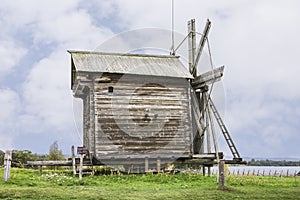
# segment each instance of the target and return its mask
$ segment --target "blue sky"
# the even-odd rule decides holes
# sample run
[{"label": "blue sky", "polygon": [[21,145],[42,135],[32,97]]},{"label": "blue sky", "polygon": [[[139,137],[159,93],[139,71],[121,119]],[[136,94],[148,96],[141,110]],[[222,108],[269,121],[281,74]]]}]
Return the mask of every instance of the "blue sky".
[{"label": "blue sky", "polygon": [[[52,1],[26,0],[2,0],[0,7],[0,149],[28,149],[38,153],[47,153],[51,144],[56,140],[63,151],[68,154],[72,144],[77,146],[81,144],[81,133],[77,131],[74,121],[78,121],[78,113],[74,111],[74,101],[70,87],[70,56],[66,50],[88,50],[101,49],[101,45],[117,35],[137,29],[145,31],[145,28],[155,28],[169,32],[171,25],[171,0],[155,0],[151,1],[131,0],[93,0],[89,1],[77,0]],[[233,0],[221,1],[211,0],[201,1],[195,0],[183,1],[175,0],[175,28],[177,35],[186,36],[187,20],[195,17],[197,30],[201,33],[207,18],[213,22],[209,37],[215,66],[225,65],[225,72],[222,83],[217,84],[214,96],[223,100],[218,104],[224,114],[227,126],[242,156],[253,157],[291,157],[300,158],[299,142],[300,118],[300,83],[299,79],[300,69],[299,63],[300,41],[300,2],[296,0],[285,1],[273,0]],[[168,46],[164,45],[157,47],[153,42],[152,46],[141,46],[168,50]],[[204,70],[205,53],[199,66],[199,71]],[[220,140],[221,149],[228,155],[228,151]],[[167,34],[167,43],[171,40],[171,36]]]}]

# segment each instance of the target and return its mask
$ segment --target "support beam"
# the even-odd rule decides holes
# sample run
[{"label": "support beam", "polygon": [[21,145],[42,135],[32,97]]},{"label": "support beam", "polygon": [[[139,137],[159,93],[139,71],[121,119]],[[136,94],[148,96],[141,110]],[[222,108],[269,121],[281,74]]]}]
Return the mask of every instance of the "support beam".
[{"label": "support beam", "polygon": [[217,137],[215,131],[214,122],[212,116],[210,107],[208,105],[207,109],[208,119],[209,117],[211,127],[209,128],[211,128],[211,132],[213,140],[215,150],[216,154],[216,158],[218,164],[219,162],[219,156],[217,152],[219,152],[218,148],[218,144]]},{"label": "support beam", "polygon": [[202,174],[204,177],[206,173],[205,169],[205,165],[203,165],[202,168]]},{"label": "support beam", "polygon": [[41,164],[39,167],[40,175],[42,175],[43,167]]},{"label": "support beam", "polygon": [[192,83],[192,86],[194,90],[203,88],[206,85],[208,85],[212,83],[220,80],[223,75],[224,67],[225,66],[222,66],[213,70],[200,75],[195,77],[195,78]]},{"label": "support beam", "polygon": [[161,162],[160,158],[157,158],[157,173],[160,173],[161,169]]},{"label": "support beam", "polygon": [[212,152],[211,149],[211,135],[210,131],[209,122],[208,118],[206,118],[206,128],[207,126],[206,131],[206,135],[207,149],[207,153],[211,153]]},{"label": "support beam", "polygon": [[195,77],[197,76],[197,71],[194,64],[196,51],[196,36],[195,23],[195,19],[191,19],[193,20],[188,21],[188,44],[189,62],[189,70],[191,74]]},{"label": "support beam", "polygon": [[200,40],[198,48],[195,59],[193,67],[196,68],[197,68],[198,63],[202,53],[207,37],[211,26],[211,23],[209,19],[207,19],[206,25],[202,34],[202,36]]},{"label": "support beam", "polygon": [[211,175],[211,166],[206,167],[208,168],[208,177],[212,176]]}]

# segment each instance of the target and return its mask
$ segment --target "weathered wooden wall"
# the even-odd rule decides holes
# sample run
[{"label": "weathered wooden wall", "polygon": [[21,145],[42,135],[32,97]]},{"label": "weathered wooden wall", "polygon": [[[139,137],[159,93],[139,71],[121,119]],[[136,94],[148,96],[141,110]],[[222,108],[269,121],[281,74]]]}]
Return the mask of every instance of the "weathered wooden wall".
[{"label": "weathered wooden wall", "polygon": [[[136,75],[103,74],[100,76],[77,76],[84,80],[87,89],[83,93],[88,94],[83,98],[84,108],[84,144],[94,156],[100,159],[106,156],[119,157],[127,157],[138,156],[153,157],[158,156],[163,157],[183,155],[186,156],[191,155],[192,131],[189,92],[189,85],[184,78],[167,78]],[[109,92],[109,88],[113,90]]]},{"label": "weathered wooden wall", "polygon": [[[99,157],[106,155],[150,155],[159,153],[161,156],[171,154],[189,154],[190,150],[190,137],[191,130],[189,110],[188,89],[184,79],[158,78],[143,76],[125,75],[127,76],[115,75],[107,75],[102,75],[106,81],[96,80],[94,85],[96,130],[95,135],[96,156]],[[113,92],[108,91],[109,86],[113,88]],[[111,81],[107,81],[110,77]]]}]

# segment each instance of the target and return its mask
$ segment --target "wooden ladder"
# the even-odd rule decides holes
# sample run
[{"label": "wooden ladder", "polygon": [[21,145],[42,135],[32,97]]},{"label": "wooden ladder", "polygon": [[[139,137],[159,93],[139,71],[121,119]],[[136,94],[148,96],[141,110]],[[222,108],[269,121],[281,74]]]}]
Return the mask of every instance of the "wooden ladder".
[{"label": "wooden ladder", "polygon": [[229,147],[234,158],[234,160],[242,160],[242,159],[239,154],[237,149],[229,133],[227,128],[226,127],[217,110],[211,98],[209,96],[208,98],[208,103],[210,107],[211,108],[214,115],[220,128],[225,139]]}]

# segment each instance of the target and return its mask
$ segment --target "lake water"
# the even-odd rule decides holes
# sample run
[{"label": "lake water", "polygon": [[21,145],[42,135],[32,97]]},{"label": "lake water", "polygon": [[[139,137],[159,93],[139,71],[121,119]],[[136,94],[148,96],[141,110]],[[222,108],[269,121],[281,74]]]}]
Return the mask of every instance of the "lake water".
[{"label": "lake water", "polygon": [[[300,166],[227,166],[227,164],[225,168],[227,172],[227,173],[232,174],[247,175],[270,176],[295,176],[295,174],[300,173]],[[218,168],[219,167],[215,166],[211,168],[212,175],[213,174],[218,174]]]}]

